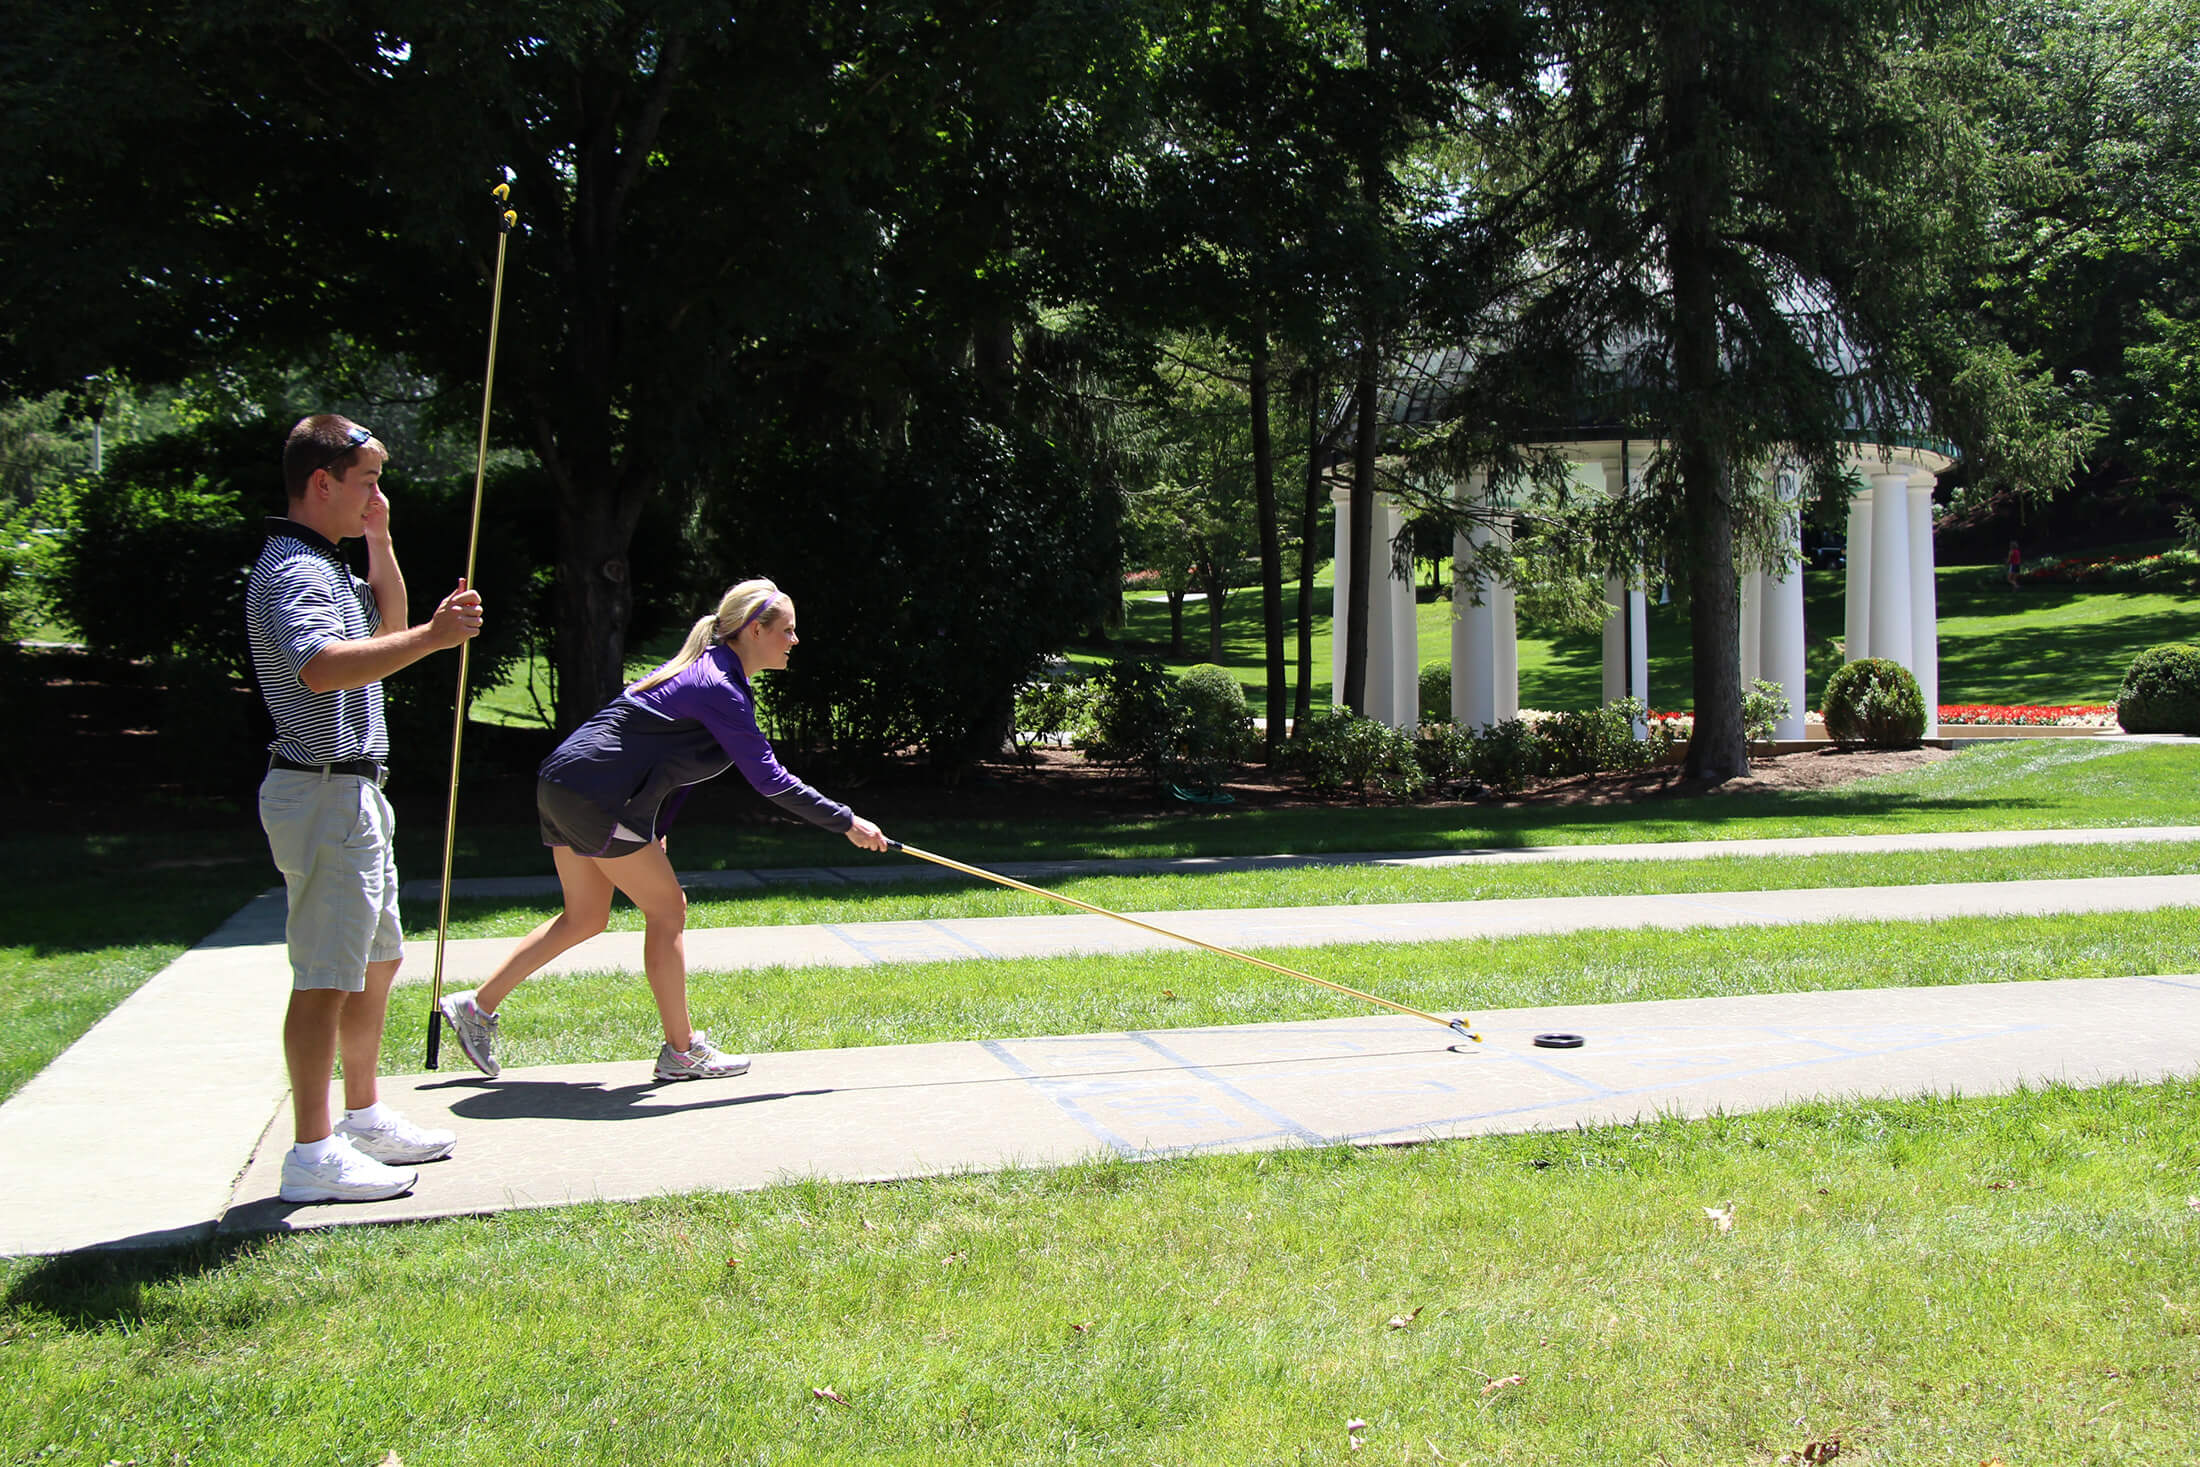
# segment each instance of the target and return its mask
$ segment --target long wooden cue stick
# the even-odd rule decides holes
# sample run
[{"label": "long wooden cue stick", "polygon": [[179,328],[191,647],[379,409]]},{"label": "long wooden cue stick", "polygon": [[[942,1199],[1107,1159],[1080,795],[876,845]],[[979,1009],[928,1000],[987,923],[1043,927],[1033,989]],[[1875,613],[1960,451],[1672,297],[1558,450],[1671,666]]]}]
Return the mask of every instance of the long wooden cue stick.
[{"label": "long wooden cue stick", "polygon": [[[449,785],[434,966],[426,1043],[426,1070],[439,1069],[442,992],[452,878],[461,752],[466,713],[471,638],[460,643],[451,751]],[[500,209],[483,399],[477,445],[477,462],[464,583],[473,586],[481,523],[482,503],[507,239],[518,218],[515,211],[503,207],[509,195],[509,184],[499,183],[492,192]]]}]

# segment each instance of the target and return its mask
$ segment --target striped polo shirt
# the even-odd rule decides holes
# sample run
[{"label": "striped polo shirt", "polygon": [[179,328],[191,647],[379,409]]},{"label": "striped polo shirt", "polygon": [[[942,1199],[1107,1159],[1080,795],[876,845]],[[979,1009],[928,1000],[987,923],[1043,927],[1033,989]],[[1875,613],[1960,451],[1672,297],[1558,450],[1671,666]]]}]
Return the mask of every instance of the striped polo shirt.
[{"label": "striped polo shirt", "polygon": [[345,565],[336,546],[314,530],[282,517],[267,521],[268,538],[246,584],[246,618],[249,645],[257,681],[277,731],[269,753],[300,762],[323,763],[367,757],[386,759],[390,748],[379,681],[362,688],[314,692],[302,681],[302,670],[326,645],[368,639],[382,622],[371,588]]}]

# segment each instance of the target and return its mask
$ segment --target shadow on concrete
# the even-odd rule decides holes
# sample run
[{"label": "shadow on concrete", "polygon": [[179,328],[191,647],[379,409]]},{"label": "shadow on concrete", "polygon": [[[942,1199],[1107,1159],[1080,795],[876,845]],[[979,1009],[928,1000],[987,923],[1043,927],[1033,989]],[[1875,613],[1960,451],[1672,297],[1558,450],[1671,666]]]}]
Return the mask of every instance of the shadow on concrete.
[{"label": "shadow on concrete", "polygon": [[555,1119],[593,1121],[647,1120],[683,1112],[733,1107],[831,1093],[830,1089],[750,1094],[684,1104],[654,1104],[654,1096],[672,1082],[649,1082],[606,1089],[591,1082],[493,1081],[476,1077],[420,1086],[422,1092],[462,1087],[475,1088],[479,1092],[454,1101],[449,1108],[453,1115],[480,1120],[521,1119]]}]

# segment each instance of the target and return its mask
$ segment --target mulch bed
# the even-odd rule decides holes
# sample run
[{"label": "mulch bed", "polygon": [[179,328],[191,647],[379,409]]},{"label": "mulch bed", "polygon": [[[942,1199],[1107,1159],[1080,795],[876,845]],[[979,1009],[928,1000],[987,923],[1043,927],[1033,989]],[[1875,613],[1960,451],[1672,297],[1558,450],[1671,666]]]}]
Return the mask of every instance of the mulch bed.
[{"label": "mulch bed", "polygon": [[[84,832],[231,829],[254,822],[251,802],[265,758],[249,738],[177,756],[177,744],[157,731],[159,695],[143,667],[64,653],[38,653],[39,678],[19,708],[8,709],[11,756],[0,782],[0,819],[8,830]],[[855,779],[788,759],[799,772],[875,819],[1018,820],[1141,815],[1188,810],[1135,774],[1092,764],[1074,751],[1049,748],[988,762],[946,784],[912,762]],[[1750,776],[1714,786],[1682,778],[1680,766],[1553,781],[1515,796],[1444,802],[1461,808],[1602,805],[1694,794],[1823,788],[1948,757],[1947,749],[1855,750],[1829,747],[1754,759]],[[545,733],[474,727],[467,732],[468,766],[464,792],[471,818],[496,823],[532,823],[533,764],[549,746]],[[406,819],[443,819],[448,744],[402,760],[392,794]],[[1255,766],[1225,785],[1234,809],[1322,808],[1344,802],[1314,797],[1295,781]],[[712,800],[713,812],[732,814],[732,803]]]}]

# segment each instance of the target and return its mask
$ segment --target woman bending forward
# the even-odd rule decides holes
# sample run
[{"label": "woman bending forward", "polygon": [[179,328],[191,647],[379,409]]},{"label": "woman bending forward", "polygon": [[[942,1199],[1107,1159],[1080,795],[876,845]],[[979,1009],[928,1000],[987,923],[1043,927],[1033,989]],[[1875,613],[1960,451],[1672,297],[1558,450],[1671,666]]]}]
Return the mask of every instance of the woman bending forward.
[{"label": "woman bending forward", "polygon": [[654,1067],[659,1081],[729,1077],[746,1072],[749,1059],[719,1051],[689,1020],[683,934],[687,903],[665,849],[665,833],[690,788],[737,765],[755,790],[782,808],[874,851],[889,847],[881,829],[798,779],[781,766],[755,720],[752,676],[784,667],[798,640],[794,604],[770,580],[756,579],[732,587],[714,614],[699,619],[676,657],[638,681],[568,736],[539,769],[537,800],[543,840],[552,849],[565,909],[524,938],[491,978],[477,990],[446,995],[439,1006],[467,1059],[492,1078],[501,1070],[494,1053],[498,1008],[519,984],[561,953],[605,929],[614,890],[624,892],[645,914],[644,965],[666,1039]]}]

